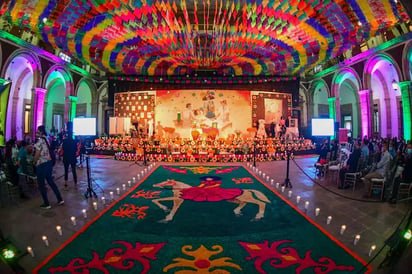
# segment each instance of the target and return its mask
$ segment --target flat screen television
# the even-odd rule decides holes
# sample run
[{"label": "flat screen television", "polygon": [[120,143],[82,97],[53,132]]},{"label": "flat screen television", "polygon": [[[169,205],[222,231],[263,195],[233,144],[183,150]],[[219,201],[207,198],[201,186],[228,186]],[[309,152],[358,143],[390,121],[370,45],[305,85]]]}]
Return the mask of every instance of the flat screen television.
[{"label": "flat screen television", "polygon": [[313,118],[312,121],[312,136],[334,136],[335,133],[334,124],[335,126],[334,119],[322,118]]},{"label": "flat screen television", "polygon": [[74,118],[73,121],[73,135],[76,136],[95,136],[96,134],[96,118]]}]

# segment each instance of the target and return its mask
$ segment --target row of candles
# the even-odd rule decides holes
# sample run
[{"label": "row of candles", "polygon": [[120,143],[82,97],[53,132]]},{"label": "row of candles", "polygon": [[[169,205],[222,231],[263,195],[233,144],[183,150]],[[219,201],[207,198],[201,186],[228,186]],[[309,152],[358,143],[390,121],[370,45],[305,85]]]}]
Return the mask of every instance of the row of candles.
[{"label": "row of candles", "polygon": [[[267,175],[256,167],[254,167],[252,163],[247,163],[247,167],[251,169],[254,173],[262,178],[272,186],[276,187],[276,189],[280,189],[282,194],[283,193],[284,193],[286,188],[279,183],[274,184],[274,179],[271,179],[269,175]],[[353,245],[357,245],[361,237],[358,233],[356,236],[355,234],[353,241]],[[372,245],[369,250],[368,254],[370,258],[376,249],[376,245]],[[310,203],[309,201],[305,201],[304,206],[306,214],[308,210],[309,209]],[[340,235],[343,235],[347,227],[344,223],[340,229]],[[333,218],[332,216],[328,216],[326,220],[326,224],[329,225],[331,224]],[[300,204],[301,198],[301,196],[297,195],[296,198],[296,205]],[[316,207],[318,208],[315,208],[315,216],[318,217],[320,213],[320,208]],[[289,190],[287,194],[288,198],[292,198],[293,194],[292,190]]]},{"label": "row of candles", "polygon": [[[136,182],[136,177],[133,177],[131,182],[130,179],[127,183],[127,186],[130,188],[138,181],[150,170],[155,166],[155,163],[153,163],[139,173],[137,175],[137,180]],[[45,246],[48,247],[49,245],[49,240],[47,236],[43,235],[41,238]],[[57,224],[56,229],[56,230],[59,236],[63,236],[63,231],[61,226]],[[35,255],[34,251],[31,246],[27,246],[27,251],[33,258]],[[77,219],[75,216],[71,216],[70,221],[73,226],[77,226]],[[88,213],[86,209],[82,209],[82,215],[84,219],[87,219],[88,215]],[[98,209],[98,205],[97,201],[92,202],[93,208],[96,212]],[[109,195],[110,195],[110,199],[113,203],[114,199],[114,192],[110,190]],[[103,197],[101,197],[101,203],[106,206],[106,199],[103,195]],[[127,189],[126,184],[122,184],[122,190],[126,192]],[[120,188],[116,188],[116,194],[119,195],[121,194]]]}]

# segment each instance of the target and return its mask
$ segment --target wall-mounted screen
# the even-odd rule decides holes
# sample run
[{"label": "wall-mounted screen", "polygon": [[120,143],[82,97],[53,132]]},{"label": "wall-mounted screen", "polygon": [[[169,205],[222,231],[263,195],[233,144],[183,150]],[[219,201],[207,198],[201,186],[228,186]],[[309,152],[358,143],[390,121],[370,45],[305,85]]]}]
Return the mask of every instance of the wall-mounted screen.
[{"label": "wall-mounted screen", "polygon": [[312,136],[334,136],[335,131],[334,126],[334,119],[330,119],[322,118],[324,119],[319,118],[315,118],[313,119],[312,120]]},{"label": "wall-mounted screen", "polygon": [[73,135],[76,136],[95,136],[96,134],[96,118],[74,118],[73,121]]}]

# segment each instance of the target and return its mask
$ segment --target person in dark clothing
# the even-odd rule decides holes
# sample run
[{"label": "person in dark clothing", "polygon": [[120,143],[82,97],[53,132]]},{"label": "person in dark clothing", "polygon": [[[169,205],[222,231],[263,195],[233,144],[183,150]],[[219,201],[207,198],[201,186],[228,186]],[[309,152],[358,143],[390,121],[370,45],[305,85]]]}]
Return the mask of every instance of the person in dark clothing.
[{"label": "person in dark clothing", "polygon": [[340,181],[340,185],[339,188],[341,189],[350,187],[346,185],[344,183],[345,174],[348,173],[353,173],[357,172],[358,165],[361,155],[361,151],[360,146],[358,142],[355,142],[355,146],[354,150],[351,155],[350,155],[346,164],[346,166],[342,167],[339,172]]},{"label": "person in dark clothing", "polygon": [[401,175],[399,178],[395,178],[391,196],[389,200],[390,203],[396,203],[400,184],[402,183],[406,183],[411,184],[412,182],[412,144],[408,143],[404,160],[403,162],[397,163],[402,166],[403,166],[403,170]]},{"label": "person in dark clothing", "polygon": [[270,135],[272,138],[276,137],[275,134],[275,124],[273,120],[270,125]]},{"label": "person in dark clothing", "polygon": [[70,165],[73,177],[74,185],[77,186],[76,161],[77,144],[76,142],[73,138],[72,134],[69,133],[65,139],[63,141],[62,146],[63,154],[64,174],[65,184],[64,186],[66,190],[68,187],[68,171]]}]

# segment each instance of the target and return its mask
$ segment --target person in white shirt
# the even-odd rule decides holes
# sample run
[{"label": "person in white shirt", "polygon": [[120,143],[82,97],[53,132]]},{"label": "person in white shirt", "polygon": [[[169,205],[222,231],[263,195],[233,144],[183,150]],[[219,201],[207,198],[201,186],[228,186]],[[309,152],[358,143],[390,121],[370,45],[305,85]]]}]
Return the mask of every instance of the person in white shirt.
[{"label": "person in white shirt", "polygon": [[363,197],[365,198],[369,198],[370,196],[371,179],[375,178],[379,179],[383,179],[385,176],[387,171],[388,171],[392,157],[388,151],[388,144],[383,142],[382,147],[381,160],[378,162],[376,166],[376,170],[369,173],[364,177],[365,189],[366,191]]}]

